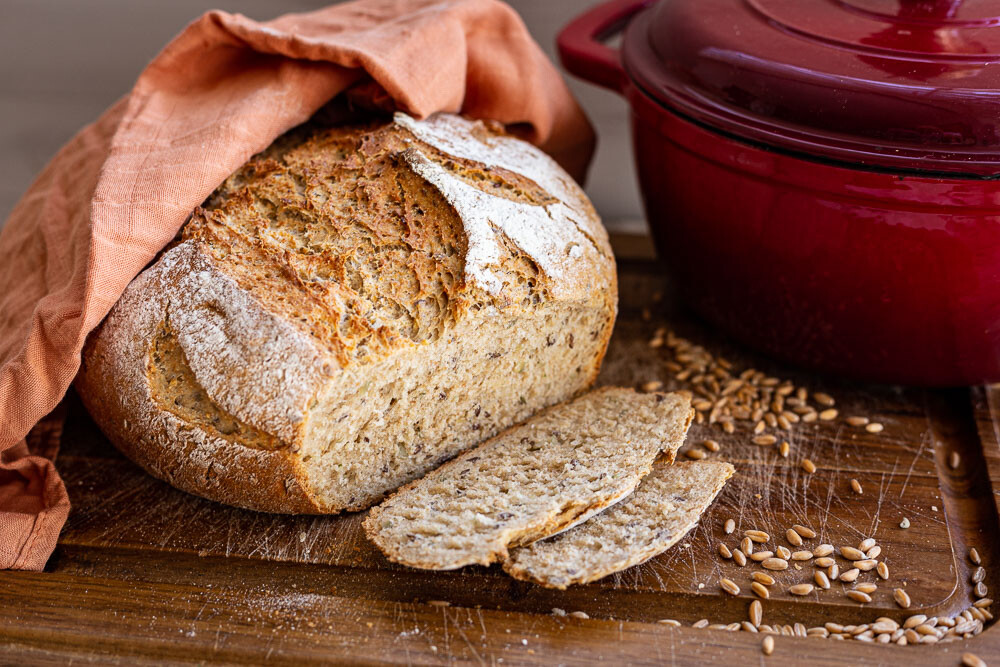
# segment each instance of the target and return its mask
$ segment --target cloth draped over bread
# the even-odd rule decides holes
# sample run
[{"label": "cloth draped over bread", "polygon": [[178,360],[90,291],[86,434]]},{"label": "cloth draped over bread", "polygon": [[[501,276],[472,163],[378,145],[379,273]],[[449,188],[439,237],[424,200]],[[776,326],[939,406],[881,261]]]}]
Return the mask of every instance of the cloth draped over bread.
[{"label": "cloth draped over bread", "polygon": [[499,121],[548,152],[572,174],[581,178],[594,148],[593,131],[556,70],[511,8],[495,0],[360,0],[262,23],[219,11],[208,12],[183,29],[143,71],[131,91],[61,149],[14,208],[0,234],[0,569],[43,569],[71,507],[66,489],[49,456],[30,450],[24,437],[59,404],[78,370],[85,338],[103,319],[130,281],[173,239],[191,212],[233,171],[284,132],[305,121],[328,101],[347,91],[375,106],[396,108],[421,118],[442,110]]}]

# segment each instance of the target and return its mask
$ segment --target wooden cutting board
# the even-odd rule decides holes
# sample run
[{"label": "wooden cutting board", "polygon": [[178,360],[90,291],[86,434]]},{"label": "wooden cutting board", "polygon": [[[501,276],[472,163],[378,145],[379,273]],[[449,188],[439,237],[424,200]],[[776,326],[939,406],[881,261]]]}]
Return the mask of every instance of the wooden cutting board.
[{"label": "wooden cutting board", "polygon": [[[127,656],[128,663],[212,661],[262,663],[347,662],[466,663],[701,663],[715,660],[834,665],[873,663],[958,664],[964,651],[1000,657],[1000,631],[989,625],[978,637],[949,644],[904,646],[777,636],[774,655],[763,658],[760,634],[690,628],[699,618],[722,624],[745,620],[752,598],[749,576],[759,565],[742,568],[718,555],[719,541],[735,548],[744,529],[761,529],[772,535],[771,548],[792,524],[812,526],[820,535],[807,544],[853,545],[875,536],[891,572],[888,582],[865,574],[880,585],[869,605],[848,600],[844,583],[800,598],[787,593],[788,585],[812,580],[813,564],[776,573],[771,597],[763,603],[765,624],[867,624],[884,615],[900,621],[911,613],[954,616],[973,602],[968,549],[974,545],[982,556],[989,590],[1000,592],[998,522],[1000,393],[990,389],[931,391],[866,387],[797,373],[734,348],[677,307],[665,278],[650,264],[621,265],[621,315],[599,383],[635,385],[658,379],[673,387],[664,350],[647,345],[653,331],[661,324],[729,359],[738,370],[750,366],[836,397],[839,413],[864,415],[886,426],[878,435],[847,426],[842,419],[794,425],[789,458],[751,443],[751,428],[743,421],[732,435],[706,424],[692,426],[689,444],[711,437],[723,446],[714,456],[732,461],[739,471],[698,526],[682,543],[658,558],[597,583],[559,592],[512,580],[497,567],[437,573],[406,569],[387,562],[364,538],[359,513],[336,517],[284,517],[233,509],[182,493],[148,476],[112,449],[71,394],[57,464],[74,502],[71,517],[45,573],[0,572],[0,663],[106,661]],[[914,602],[906,612],[891,599],[893,588],[904,587]],[[743,591],[734,597],[719,590],[720,577],[732,578]],[[819,468],[810,475],[799,466],[805,456]],[[733,517],[737,532],[725,536],[723,523]],[[655,623],[668,617],[684,623],[682,628]],[[961,456],[956,470],[947,464],[952,450]],[[863,494],[852,492],[851,478],[859,480]],[[556,611],[586,613],[587,619]]]}]

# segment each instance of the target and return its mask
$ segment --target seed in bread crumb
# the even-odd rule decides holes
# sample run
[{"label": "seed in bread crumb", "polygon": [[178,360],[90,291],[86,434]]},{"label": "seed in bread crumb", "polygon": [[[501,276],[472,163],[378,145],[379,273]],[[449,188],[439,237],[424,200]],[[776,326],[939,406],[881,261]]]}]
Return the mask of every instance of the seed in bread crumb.
[{"label": "seed in bread crumb", "polygon": [[863,494],[863,489],[859,481],[855,478],[851,478],[850,485],[853,491],[857,494]]},{"label": "seed in bread crumb", "polygon": [[654,392],[659,390],[663,387],[663,383],[660,381],[649,381],[642,384],[641,387],[642,391],[647,392]]},{"label": "seed in bread crumb", "polygon": [[875,422],[867,424],[865,428],[866,431],[870,433],[879,433],[883,431],[885,427],[880,423]]},{"label": "seed in bread crumb", "polygon": [[[775,645],[774,639],[772,635],[766,635],[763,640],[761,645],[763,654],[768,656],[772,655],[774,651]],[[979,667],[970,665],[969,667]]]},{"label": "seed in bread crumb", "polygon": [[904,529],[908,529],[911,525],[909,519],[905,517],[901,520],[901,521],[899,525],[900,528]]}]

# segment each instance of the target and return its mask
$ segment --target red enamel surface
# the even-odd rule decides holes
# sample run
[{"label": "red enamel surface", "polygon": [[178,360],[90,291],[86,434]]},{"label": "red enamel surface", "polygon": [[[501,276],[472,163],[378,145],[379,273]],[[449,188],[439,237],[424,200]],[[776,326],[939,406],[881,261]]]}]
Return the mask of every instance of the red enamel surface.
[{"label": "red enamel surface", "polygon": [[[919,118],[907,113],[919,77],[925,82],[981,64],[1000,51],[991,40],[998,22],[983,2],[875,0],[665,0],[658,3],[618,0],[596,7],[566,27],[559,39],[560,54],[569,71],[623,93],[631,104],[635,153],[647,214],[661,256],[696,311],[746,343],[804,367],[877,381],[933,385],[958,385],[1000,380],[1000,182],[981,178],[1000,163],[990,123],[1000,122],[994,99],[1000,90],[1000,72],[991,67],[970,85],[950,84],[951,111],[935,106]],[[840,53],[847,66],[874,68],[857,49],[828,45],[832,41],[858,42],[860,25],[929,26],[967,37],[947,53],[933,54],[934,42],[911,42],[908,48],[941,67],[895,75],[899,96],[882,100],[861,82],[847,107],[825,116],[809,106],[843,93],[843,87],[823,90],[815,69],[777,83],[768,64],[729,71],[731,86],[717,89],[749,101],[744,108],[724,101],[703,84],[682,86],[668,65],[660,74],[675,87],[651,90],[664,45],[651,61],[652,42],[641,39],[664,11],[695,5],[706,12],[727,5],[732,13],[696,19],[713,30],[732,29],[739,8],[780,13],[785,24],[810,33],[810,40]],[[692,24],[670,32],[687,44],[671,62],[698,61],[697,45],[705,39]],[[972,129],[958,145],[935,134],[949,113]],[[599,37],[627,24],[622,54],[599,43]],[[760,85],[761,99],[789,99],[772,111],[737,92]],[[927,130],[923,134],[885,133],[889,116]],[[809,7],[852,19],[809,24]],[[691,69],[706,82],[718,74],[717,61]],[[905,49],[884,35],[879,57]],[[970,55],[957,48],[979,34],[980,53]],[[761,28],[758,21],[743,31],[746,36]]]}]

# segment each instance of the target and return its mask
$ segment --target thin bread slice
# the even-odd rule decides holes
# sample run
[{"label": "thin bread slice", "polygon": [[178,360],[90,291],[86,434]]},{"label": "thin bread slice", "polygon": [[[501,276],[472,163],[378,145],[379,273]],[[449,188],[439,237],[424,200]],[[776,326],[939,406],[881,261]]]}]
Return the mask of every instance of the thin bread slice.
[{"label": "thin bread slice", "polygon": [[367,535],[392,561],[418,568],[445,570],[472,564],[486,565],[506,558],[510,547],[528,544],[578,524],[633,492],[662,450],[671,461],[685,436],[694,414],[687,397],[677,394],[640,394],[630,389],[604,388],[544,411],[520,425],[507,430],[407,486],[370,512],[364,523]]},{"label": "thin bread slice", "polygon": [[657,466],[628,498],[583,524],[550,539],[538,541],[527,547],[512,550],[504,568],[511,576],[550,588],[564,589],[573,584],[587,583],[643,562],[667,550],[691,530],[734,472],[732,464],[719,461],[701,461]]}]

